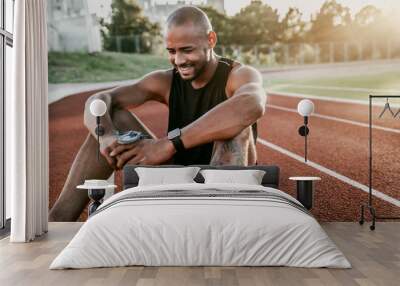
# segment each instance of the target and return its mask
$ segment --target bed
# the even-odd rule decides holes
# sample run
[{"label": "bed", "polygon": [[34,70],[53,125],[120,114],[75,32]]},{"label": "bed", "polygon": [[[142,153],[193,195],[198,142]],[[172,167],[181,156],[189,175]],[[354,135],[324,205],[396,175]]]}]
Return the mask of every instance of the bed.
[{"label": "bed", "polygon": [[[50,269],[112,267],[136,265],[153,266],[273,266],[351,268],[350,264],[343,254],[330,239],[316,220],[297,200],[279,190],[279,168],[275,166],[256,166],[248,167],[226,166],[217,168],[223,170],[264,170],[260,185],[247,184],[204,182],[203,174],[197,173],[193,183],[139,185],[138,166],[125,166],[124,171],[124,190],[108,198],[81,228],[71,241],[50,265]],[[208,166],[197,166],[203,170],[216,168]],[[183,166],[162,166],[163,170]]]}]

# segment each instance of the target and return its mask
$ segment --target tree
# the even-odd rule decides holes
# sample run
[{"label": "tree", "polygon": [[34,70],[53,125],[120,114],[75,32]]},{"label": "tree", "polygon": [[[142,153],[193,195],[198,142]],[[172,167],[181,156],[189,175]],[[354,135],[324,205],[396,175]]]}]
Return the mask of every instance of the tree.
[{"label": "tree", "polygon": [[232,42],[232,36],[233,32],[232,21],[227,15],[221,13],[214,8],[210,6],[204,6],[200,7],[207,15],[213,27],[213,30],[217,33],[218,37],[218,44],[221,45],[230,45]]},{"label": "tree", "polygon": [[302,19],[302,14],[298,8],[292,8],[291,6],[282,21],[283,29],[282,41],[286,43],[298,43],[304,41],[305,32],[306,24]]},{"label": "tree", "polygon": [[349,28],[351,25],[351,17],[350,13],[349,8],[342,5],[338,3],[334,0],[327,0],[322,6],[316,16],[314,20],[311,21],[312,25],[310,30],[308,34],[309,39],[313,42],[323,42],[342,41],[349,38],[348,36]]},{"label": "tree", "polygon": [[354,23],[360,27],[368,27],[377,23],[378,22],[380,17],[382,17],[382,12],[374,6],[372,5],[368,5],[364,7],[355,15]]},{"label": "tree", "polygon": [[234,35],[231,40],[234,44],[245,45],[272,44],[280,40],[283,30],[282,25],[279,21],[279,16],[276,9],[272,9],[269,5],[265,4],[258,0],[253,0],[249,5],[241,9],[239,13],[232,18]]},{"label": "tree", "polygon": [[386,33],[382,33],[385,29],[387,33],[389,31],[386,26],[386,22],[381,11],[374,6],[369,5],[364,7],[355,15],[354,22],[352,29],[353,38],[359,42],[361,41],[382,40],[387,37]]},{"label": "tree", "polygon": [[100,24],[105,28],[102,30],[102,34],[104,41],[104,47],[106,50],[132,52],[149,52],[151,48],[148,41],[152,38],[160,35],[160,26],[156,23],[150,22],[147,17],[143,16],[141,9],[134,0],[113,0],[111,7],[112,8],[111,23],[106,23],[103,19]]},{"label": "tree", "polygon": [[367,58],[381,57],[385,55],[389,56],[390,52],[391,40],[398,32],[395,27],[397,26],[393,17],[385,17],[381,11],[374,6],[369,5],[362,8],[355,16],[353,28],[353,38],[362,48],[362,57]]}]

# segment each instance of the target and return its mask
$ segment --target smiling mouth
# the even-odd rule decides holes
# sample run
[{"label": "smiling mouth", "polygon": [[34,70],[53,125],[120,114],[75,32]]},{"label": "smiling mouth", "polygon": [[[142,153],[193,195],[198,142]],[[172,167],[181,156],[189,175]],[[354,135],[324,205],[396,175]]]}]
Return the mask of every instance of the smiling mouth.
[{"label": "smiling mouth", "polygon": [[185,67],[178,67],[178,69],[180,72],[185,74],[186,73],[190,72],[193,68],[192,66],[187,66]]}]

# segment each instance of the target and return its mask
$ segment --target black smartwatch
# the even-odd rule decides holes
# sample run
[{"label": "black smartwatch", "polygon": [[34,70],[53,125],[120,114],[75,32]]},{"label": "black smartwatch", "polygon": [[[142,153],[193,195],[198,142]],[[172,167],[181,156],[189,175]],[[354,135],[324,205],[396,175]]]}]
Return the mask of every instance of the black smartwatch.
[{"label": "black smartwatch", "polygon": [[168,133],[167,138],[172,142],[177,152],[180,152],[185,151],[185,148],[182,141],[180,137],[181,135],[181,130],[178,128],[177,128],[169,132]]}]

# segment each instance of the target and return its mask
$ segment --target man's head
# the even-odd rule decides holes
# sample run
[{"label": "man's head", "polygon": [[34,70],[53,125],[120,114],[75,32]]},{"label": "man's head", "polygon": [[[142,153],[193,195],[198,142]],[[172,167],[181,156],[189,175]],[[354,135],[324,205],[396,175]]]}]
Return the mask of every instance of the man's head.
[{"label": "man's head", "polygon": [[203,11],[196,7],[190,6],[185,6],[174,11],[167,19],[167,26],[165,36],[166,47],[169,53],[169,58],[171,63],[178,71],[184,80],[193,80],[199,76],[203,71],[212,58],[213,49],[217,40],[215,32],[213,32],[211,24],[207,16]]}]

